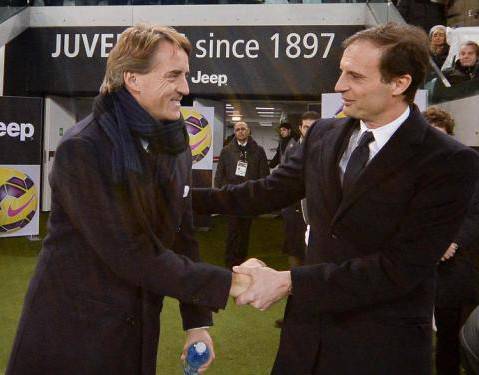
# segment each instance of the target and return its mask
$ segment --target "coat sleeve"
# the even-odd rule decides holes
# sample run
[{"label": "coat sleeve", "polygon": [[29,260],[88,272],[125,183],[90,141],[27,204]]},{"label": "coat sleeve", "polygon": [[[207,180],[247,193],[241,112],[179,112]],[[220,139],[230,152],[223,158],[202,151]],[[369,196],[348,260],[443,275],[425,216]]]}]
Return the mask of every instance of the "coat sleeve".
[{"label": "coat sleeve", "polygon": [[76,231],[83,237],[84,241],[118,277],[134,286],[143,288],[154,293],[175,298],[185,303],[196,304],[216,309],[226,307],[231,281],[231,273],[226,269],[203,263],[196,263],[185,255],[180,255],[164,247],[160,240],[153,233],[138,229],[137,217],[130,212],[130,205],[121,204],[116,188],[110,179],[111,171],[103,170],[100,162],[102,150],[95,146],[92,140],[78,137],[66,139],[57,150],[51,180],[53,193]]},{"label": "coat sleeve", "polygon": [[[183,255],[196,262],[200,262],[200,256],[198,243],[194,237],[191,203],[191,195],[188,199],[187,205],[182,222],[181,229],[175,237],[175,241],[172,249],[175,253]],[[188,331],[188,329],[213,325],[212,317],[212,313],[210,309],[206,307],[180,301],[180,310],[183,322],[183,329]]]},{"label": "coat sleeve", "polygon": [[340,264],[328,263],[293,268],[291,272],[293,297],[304,304],[310,304],[321,312],[341,312],[393,301],[404,297],[426,279],[433,277],[438,263],[445,249],[461,225],[478,177],[479,164],[474,151],[463,148],[441,161],[441,167],[431,173],[425,172],[418,182],[418,188],[409,206],[407,215],[403,218],[395,235],[376,252],[366,256],[350,259]]}]

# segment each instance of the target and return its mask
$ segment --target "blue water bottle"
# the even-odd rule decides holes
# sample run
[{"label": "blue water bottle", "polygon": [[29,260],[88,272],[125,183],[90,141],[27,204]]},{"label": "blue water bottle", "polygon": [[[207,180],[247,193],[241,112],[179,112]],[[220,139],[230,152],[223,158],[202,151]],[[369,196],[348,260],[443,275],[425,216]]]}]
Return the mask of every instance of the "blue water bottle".
[{"label": "blue water bottle", "polygon": [[202,366],[208,361],[210,357],[210,353],[207,346],[204,342],[200,341],[192,344],[188,349],[185,364],[184,371],[184,375],[198,375],[198,369]]}]

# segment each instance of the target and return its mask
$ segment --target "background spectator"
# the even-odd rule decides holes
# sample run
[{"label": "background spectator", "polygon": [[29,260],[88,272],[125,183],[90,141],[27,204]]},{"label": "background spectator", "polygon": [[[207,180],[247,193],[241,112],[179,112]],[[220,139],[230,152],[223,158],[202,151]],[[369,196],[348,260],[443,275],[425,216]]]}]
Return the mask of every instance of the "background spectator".
[{"label": "background spectator", "polygon": [[479,52],[479,48],[478,44],[472,41],[469,41],[461,45],[458,58],[455,63],[454,67],[444,70],[444,74],[451,84],[455,84],[479,78],[479,64],[478,60]]},{"label": "background spectator", "polygon": [[430,125],[445,133],[449,135],[453,135],[454,133],[455,122],[449,112],[445,111],[440,108],[436,106],[428,107],[424,114],[425,118],[426,118]]},{"label": "background spectator", "polygon": [[[220,154],[217,170],[215,176],[215,187],[221,187],[227,184],[239,184],[248,180],[254,180],[267,176],[269,173],[268,163],[264,149],[253,140],[250,135],[250,130],[246,122],[237,122],[234,126],[234,137],[222,150]],[[244,262],[248,253],[250,230],[252,222],[252,217],[228,216],[228,232],[226,241],[225,262],[226,267],[231,268]]]},{"label": "background spectator", "polygon": [[436,25],[431,29],[429,33],[430,45],[430,50],[433,61],[434,61],[439,69],[442,67],[448,55],[450,47],[447,42],[446,35],[446,27],[442,25]]},{"label": "background spectator", "polygon": [[[477,188],[462,226],[450,245],[446,250],[438,266],[438,277],[435,302],[435,316],[437,329],[436,338],[436,367],[437,375],[460,375],[460,354],[459,333],[462,325],[470,313],[479,302],[478,289],[478,273],[474,266],[474,259],[479,252],[479,191]],[[453,135],[454,121],[450,114],[438,107],[431,107],[423,114],[430,125],[450,135]]]},{"label": "background spectator", "polygon": [[280,140],[279,141],[276,152],[272,160],[270,161],[269,166],[272,169],[278,165],[284,162],[287,149],[293,147],[296,143],[296,141],[292,135],[292,128],[290,124],[285,122],[280,124],[279,129]]}]

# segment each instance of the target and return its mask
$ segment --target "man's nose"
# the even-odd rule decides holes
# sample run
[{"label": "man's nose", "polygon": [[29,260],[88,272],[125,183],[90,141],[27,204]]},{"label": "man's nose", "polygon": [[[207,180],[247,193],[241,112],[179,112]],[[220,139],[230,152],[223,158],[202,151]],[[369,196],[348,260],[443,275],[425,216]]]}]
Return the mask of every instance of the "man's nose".
[{"label": "man's nose", "polygon": [[185,77],[184,75],[183,77],[177,88],[177,90],[181,95],[185,96],[189,95],[189,86],[186,75]]},{"label": "man's nose", "polygon": [[345,75],[341,74],[336,83],[334,88],[335,92],[343,92],[347,90],[347,87],[345,81],[344,76]]}]

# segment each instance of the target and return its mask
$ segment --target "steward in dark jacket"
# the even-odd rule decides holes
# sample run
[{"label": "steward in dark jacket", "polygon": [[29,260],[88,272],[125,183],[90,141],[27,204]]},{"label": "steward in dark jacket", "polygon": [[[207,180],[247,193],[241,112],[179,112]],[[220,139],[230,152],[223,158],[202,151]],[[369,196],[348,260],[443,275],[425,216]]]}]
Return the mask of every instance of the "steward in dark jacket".
[{"label": "steward in dark jacket", "polygon": [[[264,149],[255,142],[249,135],[249,130],[248,125],[244,122],[237,122],[234,128],[235,136],[228,145],[223,148],[221,152],[215,178],[215,186],[221,187],[227,184],[239,184],[249,180],[255,180],[269,175],[269,167]],[[248,251],[250,230],[252,221],[251,217],[228,216],[228,233],[225,246],[225,265],[229,268],[240,264],[246,259]]]},{"label": "steward in dark jacket", "polygon": [[[235,137],[226,147],[225,145],[220,154],[219,161],[215,177],[215,186],[220,187],[227,184],[239,184],[245,181],[258,179],[269,175],[269,167],[264,149],[256,143],[252,137],[248,137],[247,143],[245,147],[239,145]],[[241,176],[236,173],[237,162],[243,158],[245,158],[248,164],[245,176]]]}]

